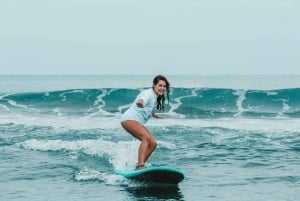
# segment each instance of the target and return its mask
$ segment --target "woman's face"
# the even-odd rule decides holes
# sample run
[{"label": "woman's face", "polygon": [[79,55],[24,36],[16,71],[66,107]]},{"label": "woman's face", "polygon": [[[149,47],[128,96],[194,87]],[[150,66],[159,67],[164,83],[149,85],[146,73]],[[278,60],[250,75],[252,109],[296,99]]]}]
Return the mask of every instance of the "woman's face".
[{"label": "woman's face", "polygon": [[160,80],[156,83],[158,84],[153,84],[153,90],[156,95],[161,95],[159,96],[163,95],[166,89],[166,82],[164,80]]}]

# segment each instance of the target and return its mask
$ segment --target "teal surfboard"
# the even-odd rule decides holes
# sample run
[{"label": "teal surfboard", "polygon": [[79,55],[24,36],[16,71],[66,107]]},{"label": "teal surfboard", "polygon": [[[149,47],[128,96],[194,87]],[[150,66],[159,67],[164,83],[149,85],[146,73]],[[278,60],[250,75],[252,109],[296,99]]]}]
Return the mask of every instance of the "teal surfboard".
[{"label": "teal surfboard", "polygon": [[151,183],[158,183],[173,184],[177,184],[183,180],[184,178],[184,174],[181,170],[174,168],[166,166],[154,166],[152,167],[148,167],[141,170],[131,170],[119,171],[115,171],[115,174],[123,176],[126,178],[142,182]]}]

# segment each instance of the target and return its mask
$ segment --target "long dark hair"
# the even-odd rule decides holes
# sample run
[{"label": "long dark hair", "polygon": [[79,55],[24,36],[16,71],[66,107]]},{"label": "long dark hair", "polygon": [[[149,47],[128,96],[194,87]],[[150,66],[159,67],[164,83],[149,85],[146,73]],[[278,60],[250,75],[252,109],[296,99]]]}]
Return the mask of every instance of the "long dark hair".
[{"label": "long dark hair", "polygon": [[[166,85],[166,93],[168,102],[169,104],[169,98],[170,88],[170,84],[166,77],[165,77],[162,75],[157,75],[153,80],[153,84],[155,85],[161,80],[165,81]],[[165,104],[165,98],[164,94],[162,95],[160,97],[160,94],[157,98],[157,102],[156,104],[157,106],[157,110],[162,111],[160,110],[164,110]]]}]

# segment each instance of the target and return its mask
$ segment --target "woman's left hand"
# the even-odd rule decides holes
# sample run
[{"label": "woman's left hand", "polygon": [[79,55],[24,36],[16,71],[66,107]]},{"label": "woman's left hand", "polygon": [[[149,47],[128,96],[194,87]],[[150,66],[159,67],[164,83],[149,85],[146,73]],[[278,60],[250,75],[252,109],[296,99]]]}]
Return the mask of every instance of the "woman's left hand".
[{"label": "woman's left hand", "polygon": [[160,119],[164,118],[160,116],[155,113],[152,113],[152,117],[159,119]]}]

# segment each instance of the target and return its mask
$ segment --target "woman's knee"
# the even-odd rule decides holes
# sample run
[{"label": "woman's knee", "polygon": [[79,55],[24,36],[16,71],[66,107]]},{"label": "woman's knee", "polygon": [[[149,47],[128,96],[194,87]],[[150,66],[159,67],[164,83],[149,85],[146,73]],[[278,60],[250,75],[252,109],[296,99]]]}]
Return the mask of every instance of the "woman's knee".
[{"label": "woman's knee", "polygon": [[155,149],[157,147],[157,143],[155,139],[151,136],[147,136],[149,137],[146,137],[146,141],[148,142],[148,146],[152,148],[153,149]]}]

